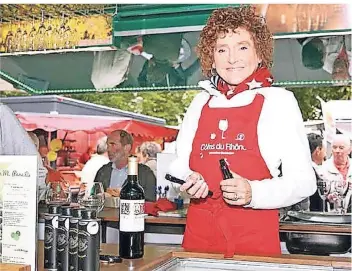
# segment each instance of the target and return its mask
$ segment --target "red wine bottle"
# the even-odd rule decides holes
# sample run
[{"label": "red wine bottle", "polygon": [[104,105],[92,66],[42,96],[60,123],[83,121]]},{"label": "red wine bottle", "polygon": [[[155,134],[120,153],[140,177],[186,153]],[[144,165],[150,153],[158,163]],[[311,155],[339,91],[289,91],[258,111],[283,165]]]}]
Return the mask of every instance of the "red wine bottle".
[{"label": "red wine bottle", "polygon": [[144,226],[145,228],[144,210],[145,198],[144,191],[138,180],[138,164],[137,157],[131,155],[128,160],[128,174],[127,179],[122,187],[120,194],[119,239],[119,253],[121,258],[130,259],[142,258],[144,254]]},{"label": "red wine bottle", "polygon": [[229,169],[228,165],[225,159],[221,159],[219,160],[220,166],[220,168],[222,172],[224,179],[224,180],[233,178],[233,176]]}]

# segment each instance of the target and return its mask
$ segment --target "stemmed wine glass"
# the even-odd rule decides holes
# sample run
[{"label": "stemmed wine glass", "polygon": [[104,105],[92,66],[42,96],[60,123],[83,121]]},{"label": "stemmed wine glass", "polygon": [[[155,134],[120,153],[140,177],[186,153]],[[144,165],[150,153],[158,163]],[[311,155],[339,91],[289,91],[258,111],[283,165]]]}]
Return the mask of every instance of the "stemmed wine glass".
[{"label": "stemmed wine glass", "polygon": [[342,214],[344,211],[343,200],[343,196],[345,192],[348,187],[348,185],[344,185],[342,181],[338,180],[337,180],[333,182],[335,183],[336,198],[334,204],[334,208],[337,213]]},{"label": "stemmed wine glass", "polygon": [[104,189],[102,183],[98,182],[96,182],[91,185],[87,185],[86,183],[82,183],[80,186],[79,192],[78,193],[78,197],[77,197],[79,205],[90,209],[94,209],[98,213],[104,208],[105,198]]},{"label": "stemmed wine glass", "polygon": [[45,196],[45,200],[47,205],[70,205],[71,203],[71,199],[72,195],[69,182],[63,181],[59,182],[50,182],[47,187],[46,195]]},{"label": "stemmed wine glass", "polygon": [[222,139],[226,139],[224,137],[224,133],[228,128],[228,120],[226,119],[222,120],[219,121],[219,126],[218,126],[219,128],[222,132]]}]

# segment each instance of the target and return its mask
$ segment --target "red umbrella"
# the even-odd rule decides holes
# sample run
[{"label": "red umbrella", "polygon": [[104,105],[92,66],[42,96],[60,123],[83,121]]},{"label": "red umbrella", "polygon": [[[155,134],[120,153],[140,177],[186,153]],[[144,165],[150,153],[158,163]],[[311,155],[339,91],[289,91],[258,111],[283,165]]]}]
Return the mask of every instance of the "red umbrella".
[{"label": "red umbrella", "polygon": [[170,140],[176,138],[178,131],[177,129],[170,128],[157,125],[143,122],[135,120],[124,120],[122,121],[113,123],[111,126],[106,129],[103,130],[107,133],[108,133],[114,130],[120,130],[118,129],[124,130],[137,136],[143,137],[146,138],[166,138]]}]

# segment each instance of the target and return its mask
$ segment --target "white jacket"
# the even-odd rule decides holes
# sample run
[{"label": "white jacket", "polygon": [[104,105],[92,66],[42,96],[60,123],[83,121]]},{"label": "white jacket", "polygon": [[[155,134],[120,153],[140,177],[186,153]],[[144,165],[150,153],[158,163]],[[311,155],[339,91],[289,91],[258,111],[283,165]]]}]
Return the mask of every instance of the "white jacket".
[{"label": "white jacket", "polygon": [[[293,94],[285,89],[275,87],[247,90],[236,95],[229,100],[212,86],[209,80],[199,82],[199,86],[205,90],[198,94],[191,103],[186,113],[177,138],[176,146],[177,157],[169,167],[169,173],[181,179],[186,179],[192,172],[188,165],[193,141],[202,109],[210,97],[209,108],[226,108],[242,106],[252,103],[256,93],[264,95],[265,99],[258,125],[258,139],[260,151],[273,178],[260,181],[250,181],[252,192],[252,201],[247,207],[258,209],[271,209],[285,207],[299,202],[313,194],[316,190],[316,178],[311,163],[311,158],[307,139],[300,110]],[[278,177],[279,173],[278,167],[282,162],[282,177]]]},{"label": "white jacket", "polygon": [[88,187],[91,187],[94,182],[94,180],[96,176],[97,171],[104,165],[110,162],[109,158],[104,155],[94,154],[87,162],[84,166],[81,172],[81,181],[82,183],[86,183]]}]

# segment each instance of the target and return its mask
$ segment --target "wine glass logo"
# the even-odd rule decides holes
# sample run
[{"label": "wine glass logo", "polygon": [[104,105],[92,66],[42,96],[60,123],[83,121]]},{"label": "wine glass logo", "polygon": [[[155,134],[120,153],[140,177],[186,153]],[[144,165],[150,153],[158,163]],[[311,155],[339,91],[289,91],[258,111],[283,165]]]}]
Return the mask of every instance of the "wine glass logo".
[{"label": "wine glass logo", "polygon": [[224,134],[224,133],[228,128],[228,120],[226,119],[222,120],[219,121],[219,126],[218,126],[219,128],[222,132],[222,139],[225,139]]}]

